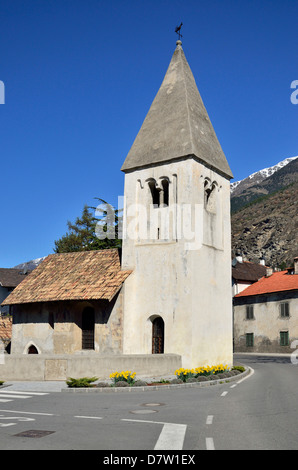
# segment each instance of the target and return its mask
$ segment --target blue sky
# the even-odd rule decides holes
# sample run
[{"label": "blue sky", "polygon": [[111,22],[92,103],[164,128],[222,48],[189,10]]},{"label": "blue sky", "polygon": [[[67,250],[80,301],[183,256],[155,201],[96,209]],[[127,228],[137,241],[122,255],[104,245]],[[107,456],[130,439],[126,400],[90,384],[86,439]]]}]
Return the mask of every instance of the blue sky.
[{"label": "blue sky", "polygon": [[0,156],[1,196],[0,267],[12,267],[22,262],[53,253],[54,241],[67,232],[66,222],[80,215],[84,204],[93,205],[95,197],[100,197],[117,206],[117,196],[123,194],[124,176],[120,169],[163,79],[176,45],[175,26],[183,22],[183,49],[220,142],[236,180],[241,179],[256,171],[298,154],[297,136],[298,106],[291,103],[291,82],[298,79],[297,54],[297,34],[298,0],[108,0],[0,0],[0,80],[5,84],[5,104],[0,104]]}]

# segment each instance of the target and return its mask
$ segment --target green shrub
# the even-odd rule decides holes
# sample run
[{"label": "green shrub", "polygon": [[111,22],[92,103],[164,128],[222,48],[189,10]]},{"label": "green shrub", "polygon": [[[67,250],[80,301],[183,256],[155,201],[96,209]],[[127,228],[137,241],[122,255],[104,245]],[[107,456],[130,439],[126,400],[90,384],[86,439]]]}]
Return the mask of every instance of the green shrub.
[{"label": "green shrub", "polygon": [[232,370],[238,370],[239,372],[243,372],[245,371],[245,367],[241,366],[234,366],[233,365]]},{"label": "green shrub", "polygon": [[0,381],[0,386],[3,385],[4,381]]},{"label": "green shrub", "polygon": [[99,378],[95,377],[87,378],[89,377],[84,377],[82,378],[77,379],[73,378],[69,378],[66,382],[67,386],[72,388],[79,387],[91,387],[93,382],[94,382]]}]

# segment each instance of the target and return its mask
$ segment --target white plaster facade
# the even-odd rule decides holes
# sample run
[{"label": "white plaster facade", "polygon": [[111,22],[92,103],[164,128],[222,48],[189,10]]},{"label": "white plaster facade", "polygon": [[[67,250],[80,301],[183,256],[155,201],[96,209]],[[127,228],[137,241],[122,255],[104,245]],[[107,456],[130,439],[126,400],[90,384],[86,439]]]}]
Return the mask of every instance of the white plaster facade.
[{"label": "white plaster facade", "polygon": [[[232,364],[232,314],[230,241],[230,186],[229,179],[210,169],[204,164],[193,158],[186,158],[179,161],[139,169],[125,174],[125,201],[124,224],[126,236],[123,241],[122,269],[133,269],[132,273],[124,283],[124,311],[123,350],[124,354],[152,354],[152,321],[157,317],[162,317],[164,324],[164,352],[181,354],[183,367],[192,367],[222,363]],[[154,180],[158,186],[165,177],[169,183],[169,199],[167,207],[154,208],[149,183]],[[206,189],[213,185],[212,201],[206,201]],[[163,229],[170,219],[170,226],[165,238]]]},{"label": "white plaster facade", "polygon": [[[298,291],[289,292],[271,293],[271,294],[239,298],[234,300],[234,339],[235,351],[250,352],[291,353],[297,350],[298,342],[298,324],[297,320],[298,310]],[[286,309],[283,305],[288,304]],[[292,342],[296,343],[291,347]]]}]

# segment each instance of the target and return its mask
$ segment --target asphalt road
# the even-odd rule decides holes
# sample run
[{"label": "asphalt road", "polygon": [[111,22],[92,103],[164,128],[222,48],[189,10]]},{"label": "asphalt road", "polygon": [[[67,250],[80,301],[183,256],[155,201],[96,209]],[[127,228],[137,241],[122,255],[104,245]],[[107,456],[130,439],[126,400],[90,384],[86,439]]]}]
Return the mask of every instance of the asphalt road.
[{"label": "asphalt road", "polygon": [[240,383],[232,382],[204,388],[190,388],[154,391],[141,391],[130,393],[65,393],[65,392],[18,390],[12,386],[0,390],[0,450],[42,449],[47,450],[103,450],[110,456],[114,450],[116,459],[123,450],[123,455],[129,455],[129,451],[145,451],[138,455],[139,460],[146,460],[150,453],[167,453],[180,451],[190,459],[200,450],[298,450],[297,434],[298,412],[298,365],[293,365],[289,357],[255,356],[237,355],[234,360],[250,366],[254,372]]}]

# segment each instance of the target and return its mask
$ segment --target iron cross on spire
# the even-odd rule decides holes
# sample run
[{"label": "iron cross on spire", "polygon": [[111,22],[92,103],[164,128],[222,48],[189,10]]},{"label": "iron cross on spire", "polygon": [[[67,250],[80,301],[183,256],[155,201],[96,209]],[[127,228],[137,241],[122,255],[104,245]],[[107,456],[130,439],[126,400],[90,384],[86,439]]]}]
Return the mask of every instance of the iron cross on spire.
[{"label": "iron cross on spire", "polygon": [[180,31],[183,24],[181,21],[181,24],[178,26],[176,26],[175,31],[178,35],[179,37],[179,41],[181,38],[182,37],[183,37]]}]

